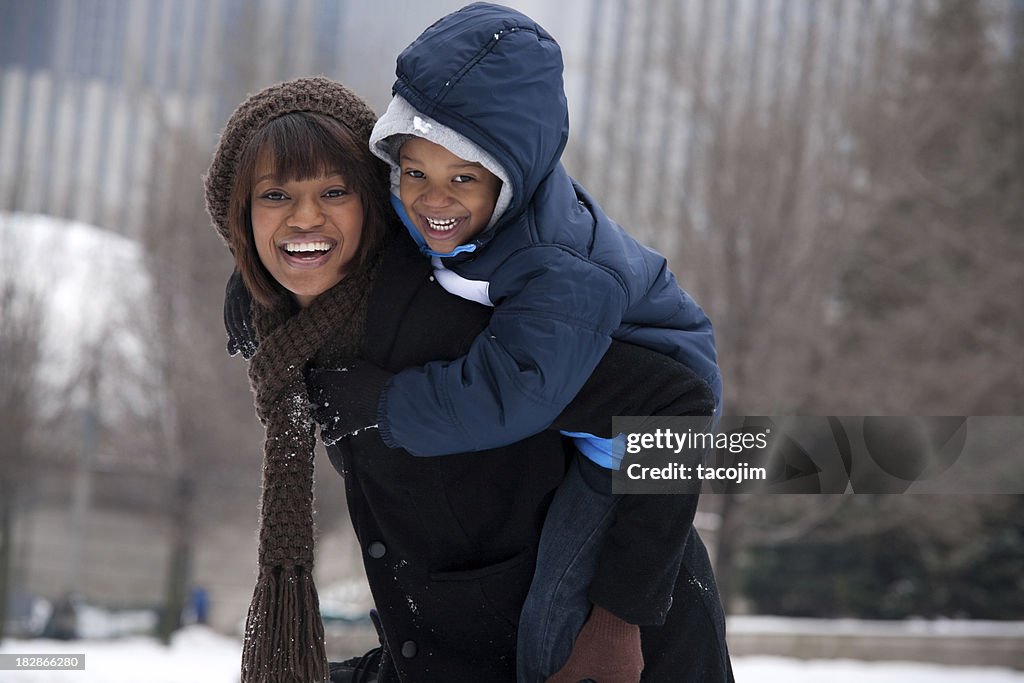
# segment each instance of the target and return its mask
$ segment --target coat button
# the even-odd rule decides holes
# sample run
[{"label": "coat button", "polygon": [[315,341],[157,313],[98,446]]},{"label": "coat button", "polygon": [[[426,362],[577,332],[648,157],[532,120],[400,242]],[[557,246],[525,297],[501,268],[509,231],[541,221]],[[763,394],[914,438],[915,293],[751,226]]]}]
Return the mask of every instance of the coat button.
[{"label": "coat button", "polygon": [[406,641],[402,644],[401,651],[402,656],[406,658],[412,658],[416,655],[417,651],[417,646],[414,641],[408,640],[410,641]]},{"label": "coat button", "polygon": [[374,559],[381,559],[386,553],[386,547],[381,541],[375,541],[370,543],[367,549],[367,552],[370,557]]}]

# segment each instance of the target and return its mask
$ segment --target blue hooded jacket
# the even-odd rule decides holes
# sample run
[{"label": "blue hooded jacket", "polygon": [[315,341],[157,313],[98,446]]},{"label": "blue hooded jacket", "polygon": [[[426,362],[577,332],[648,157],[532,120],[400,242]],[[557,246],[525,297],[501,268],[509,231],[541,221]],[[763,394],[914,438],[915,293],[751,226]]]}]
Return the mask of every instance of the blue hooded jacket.
[{"label": "blue hooded jacket", "polygon": [[404,370],[393,377],[381,397],[378,422],[384,442],[422,456],[486,449],[514,442],[545,429],[579,391],[615,337],[664,353],[687,365],[710,385],[720,412],[721,384],[711,323],[700,307],[679,287],[664,257],[634,240],[567,174],[560,161],[568,137],[568,109],[562,82],[563,65],[559,46],[545,30],[520,12],[487,3],[474,3],[437,21],[398,56],[394,91],[420,112],[459,133],[493,156],[507,173],[512,191],[511,202],[498,221],[443,261],[444,266],[466,279],[489,282],[488,294],[496,307],[488,326],[463,358]]}]

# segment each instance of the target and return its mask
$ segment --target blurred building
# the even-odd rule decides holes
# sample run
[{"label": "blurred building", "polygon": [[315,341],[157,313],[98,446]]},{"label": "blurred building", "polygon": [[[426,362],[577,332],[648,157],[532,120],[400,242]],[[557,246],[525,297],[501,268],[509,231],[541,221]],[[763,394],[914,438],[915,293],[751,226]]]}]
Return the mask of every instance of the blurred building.
[{"label": "blurred building", "polygon": [[[141,219],[156,165],[167,163],[162,131],[184,127],[195,131],[202,145],[213,146],[217,130],[244,94],[284,78],[321,73],[344,81],[380,109],[387,103],[395,55],[435,18],[464,4],[458,0],[357,2],[341,0],[0,0],[0,173],[0,210],[38,212],[78,220],[130,234]],[[675,210],[636,217],[633,202],[647,208],[669,186],[693,205],[686,219],[701,224],[702,162],[710,117],[733,116],[756,102],[767,117],[780,100],[796,96],[818,109],[844,101],[871,75],[872,42],[881,33],[904,30],[909,13],[928,2],[903,3],[892,0],[572,0],[558,4],[522,0],[509,2],[543,23],[563,45],[573,126],[568,158],[571,171],[587,180],[615,216],[627,216],[643,238],[654,239],[662,224],[682,219]],[[1012,44],[1019,46],[1024,0],[988,0],[984,5],[1016,19],[1005,21]],[[823,114],[817,136],[840,137]]]},{"label": "blurred building", "polygon": [[212,150],[219,128],[244,95],[272,83],[300,75],[323,74],[343,80],[380,107],[386,102],[396,52],[438,16],[459,6],[459,2],[410,3],[406,2],[360,3],[339,0],[0,0],[0,156],[0,210],[48,214],[92,224],[131,235],[143,218],[146,194],[154,190],[155,171],[169,161],[162,143],[168,129],[192,130],[200,145]]},{"label": "blurred building", "polygon": [[[0,208],[70,218],[129,234],[137,224],[159,155],[159,136],[169,128],[189,127],[213,145],[215,131],[240,96],[237,85],[268,83],[292,73],[330,73],[338,66],[349,4],[343,0],[300,0],[288,3],[254,3],[241,0],[44,0],[29,2],[5,0],[0,8],[6,18],[0,43],[0,182]],[[238,40],[261,44],[257,59],[234,47]]]}]

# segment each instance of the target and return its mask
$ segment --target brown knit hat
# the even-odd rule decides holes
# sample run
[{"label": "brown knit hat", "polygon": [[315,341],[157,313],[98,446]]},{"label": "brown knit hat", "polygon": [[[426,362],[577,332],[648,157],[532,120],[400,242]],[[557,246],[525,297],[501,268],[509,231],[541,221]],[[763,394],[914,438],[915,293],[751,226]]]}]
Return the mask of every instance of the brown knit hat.
[{"label": "brown knit hat", "polygon": [[346,123],[360,139],[368,140],[376,120],[376,115],[361,98],[343,85],[323,77],[297,78],[271,86],[251,95],[239,105],[228,121],[222,133],[209,170],[204,178],[206,207],[216,229],[227,245],[231,248],[228,226],[229,202],[236,175],[238,157],[253,134],[273,119],[294,112],[313,112],[325,114]]}]

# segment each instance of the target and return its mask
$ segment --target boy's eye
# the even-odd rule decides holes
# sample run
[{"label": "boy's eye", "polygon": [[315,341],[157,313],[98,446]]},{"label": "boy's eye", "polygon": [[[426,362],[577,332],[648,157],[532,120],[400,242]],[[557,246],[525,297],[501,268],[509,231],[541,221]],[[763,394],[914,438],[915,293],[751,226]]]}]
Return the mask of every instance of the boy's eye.
[{"label": "boy's eye", "polygon": [[474,176],[468,175],[458,175],[453,178],[453,182],[458,183],[466,183],[475,180]]},{"label": "boy's eye", "polygon": [[425,177],[421,171],[414,169],[407,169],[404,174],[410,177],[420,179]]}]

